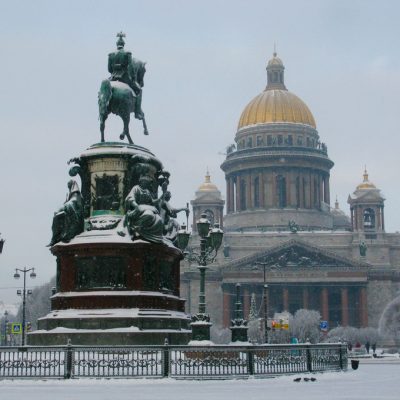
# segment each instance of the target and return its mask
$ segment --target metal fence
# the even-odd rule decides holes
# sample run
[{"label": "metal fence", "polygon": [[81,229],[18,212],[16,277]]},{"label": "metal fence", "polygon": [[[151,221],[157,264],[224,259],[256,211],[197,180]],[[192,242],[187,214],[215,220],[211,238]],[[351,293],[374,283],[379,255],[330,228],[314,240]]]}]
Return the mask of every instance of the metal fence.
[{"label": "metal fence", "polygon": [[0,379],[9,378],[78,378],[82,377],[133,378],[159,378],[166,377],[200,379],[242,377],[255,376],[262,377],[296,373],[315,372],[347,369],[347,350],[345,344],[299,344],[297,345],[286,345],[240,346],[236,345],[190,346],[174,346],[170,345],[160,346],[77,346],[39,347],[35,346],[15,347],[0,347]]}]

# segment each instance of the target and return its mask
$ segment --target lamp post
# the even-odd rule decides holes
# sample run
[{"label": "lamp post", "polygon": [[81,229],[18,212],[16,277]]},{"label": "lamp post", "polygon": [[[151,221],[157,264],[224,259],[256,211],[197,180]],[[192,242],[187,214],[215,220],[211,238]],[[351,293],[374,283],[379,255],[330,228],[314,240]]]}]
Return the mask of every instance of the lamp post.
[{"label": "lamp post", "polygon": [[7,346],[7,332],[8,316],[8,312],[9,311],[5,310],[4,315],[4,338],[3,345]]},{"label": "lamp post", "polygon": [[31,272],[29,277],[33,279],[37,277],[36,276],[35,270],[36,269],[32,268],[27,269],[25,266],[24,269],[22,269],[16,268],[14,276],[15,280],[20,278],[20,276],[19,272],[23,273],[24,277],[23,282],[23,290],[17,290],[17,294],[22,296],[23,301],[22,306],[23,304],[22,315],[22,346],[26,345],[25,344],[25,335],[26,313],[26,296],[32,294],[31,290],[26,291],[26,273]]},{"label": "lamp post", "polygon": [[199,303],[198,313],[192,317],[192,340],[210,340],[210,327],[211,329],[210,316],[206,312],[205,279],[205,274],[208,264],[213,262],[217,255],[219,249],[222,243],[223,231],[219,228],[219,224],[216,222],[213,228],[205,213],[202,213],[200,218],[196,223],[198,233],[200,237],[200,254],[192,250],[188,252],[185,251],[189,240],[190,234],[186,231],[186,227],[182,226],[181,230],[178,233],[178,247],[184,252],[184,256],[190,261],[194,261],[198,263],[198,269],[200,274]]},{"label": "lamp post", "polygon": [[268,263],[264,261],[265,262],[256,262],[256,264],[262,266],[263,268],[263,293],[264,313],[264,328],[265,334],[264,332],[265,343],[268,343],[268,329],[269,331],[268,324],[268,286],[266,283],[266,266],[270,264]]}]

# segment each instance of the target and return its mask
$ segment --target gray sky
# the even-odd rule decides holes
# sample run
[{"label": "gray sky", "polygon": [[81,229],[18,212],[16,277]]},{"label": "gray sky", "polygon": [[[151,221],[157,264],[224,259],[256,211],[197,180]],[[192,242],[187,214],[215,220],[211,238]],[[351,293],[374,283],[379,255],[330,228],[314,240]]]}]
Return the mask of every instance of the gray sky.
[{"label": "gray sky", "polygon": [[[68,177],[67,159],[78,155],[88,146],[100,140],[98,125],[97,94],[101,80],[107,77],[107,54],[115,49],[116,33],[122,29],[126,34],[126,47],[136,57],[147,62],[143,104],[151,136],[144,137],[138,120],[130,124],[134,142],[152,150],[171,173],[173,204],[178,207],[190,200],[201,183],[208,165],[214,183],[225,193],[225,180],[219,166],[225,157],[221,154],[233,140],[241,111],[266,85],[265,63],[272,55],[274,42],[286,68],[285,77],[286,87],[305,101],[315,117],[321,140],[327,143],[329,156],[336,163],[331,172],[331,190],[333,201],[337,194],[342,209],[348,213],[347,196],[362,179],[363,168],[366,163],[371,180],[380,188],[387,199],[385,213],[387,232],[400,230],[400,215],[395,208],[399,197],[397,161],[400,75],[399,43],[400,29],[398,21],[400,3],[396,1],[250,1],[91,1],[4,1],[0,2],[0,115],[2,190],[0,205],[0,231],[7,242],[0,258],[0,301],[19,302],[15,292],[17,282],[12,279],[14,267],[36,267],[38,277],[34,285],[46,282],[55,274],[55,259],[45,246],[50,241],[52,214],[65,200]],[[106,126],[106,140],[117,140],[123,124],[113,115]]]}]

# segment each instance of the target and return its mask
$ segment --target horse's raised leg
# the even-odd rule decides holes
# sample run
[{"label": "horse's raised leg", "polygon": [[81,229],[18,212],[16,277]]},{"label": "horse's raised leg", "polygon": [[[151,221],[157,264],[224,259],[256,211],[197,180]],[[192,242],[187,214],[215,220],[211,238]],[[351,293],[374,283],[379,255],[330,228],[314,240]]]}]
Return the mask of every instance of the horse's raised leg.
[{"label": "horse's raised leg", "polygon": [[123,140],[125,136],[127,137],[130,144],[133,144],[133,142],[129,133],[129,130],[130,114],[128,113],[123,116],[120,117],[123,119],[124,127],[123,133],[120,135],[120,139]]},{"label": "horse's raised leg", "polygon": [[105,141],[104,137],[105,121],[107,119],[107,115],[101,115],[100,118],[100,126],[101,138],[101,142],[103,142]]}]

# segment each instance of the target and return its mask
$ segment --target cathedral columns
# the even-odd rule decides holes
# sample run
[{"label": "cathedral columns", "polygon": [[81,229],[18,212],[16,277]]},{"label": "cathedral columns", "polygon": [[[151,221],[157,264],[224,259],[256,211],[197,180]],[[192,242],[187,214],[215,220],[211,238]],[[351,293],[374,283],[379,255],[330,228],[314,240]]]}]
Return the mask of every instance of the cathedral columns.
[{"label": "cathedral columns", "polygon": [[241,209],[242,211],[241,200],[241,177],[239,174],[236,178],[236,212],[239,212]]},{"label": "cathedral columns", "polygon": [[223,290],[223,327],[226,328],[230,326],[231,314],[230,295],[226,290]]},{"label": "cathedral columns", "polygon": [[226,177],[226,199],[227,213],[231,213],[231,178],[227,176]]},{"label": "cathedral columns", "polygon": [[341,322],[342,326],[348,326],[349,324],[349,313],[348,294],[348,289],[346,286],[345,288],[341,288]]},{"label": "cathedral columns", "polygon": [[235,202],[234,195],[234,189],[235,181],[234,177],[231,176],[229,179],[230,184],[229,189],[229,195],[230,213],[235,212],[235,208],[234,206]]},{"label": "cathedral columns", "polygon": [[289,311],[289,291],[287,287],[284,287],[283,290],[283,310],[285,311]]},{"label": "cathedral columns", "polygon": [[259,194],[260,198],[259,200],[260,204],[260,208],[266,208],[265,203],[265,191],[264,174],[265,173],[261,172],[259,174]]},{"label": "cathedral columns", "polygon": [[246,209],[250,209],[253,208],[252,193],[252,180],[251,173],[249,172],[246,177],[246,195],[245,193],[246,199]]},{"label": "cathedral columns", "polygon": [[368,325],[368,320],[367,299],[367,292],[366,287],[362,287],[361,289],[360,287],[359,298],[360,318],[360,326],[363,327],[367,327]]},{"label": "cathedral columns", "polygon": [[308,309],[309,307],[309,295],[308,288],[304,287],[302,291],[303,309]]},{"label": "cathedral columns", "polygon": [[304,183],[303,174],[300,170],[299,177],[299,197],[300,195],[299,204],[300,208],[305,208],[304,199],[304,194],[303,196],[304,190]]},{"label": "cathedral columns", "polygon": [[322,319],[326,321],[329,321],[329,303],[328,299],[329,299],[328,293],[328,289],[327,287],[323,287],[321,290],[321,311]]}]

